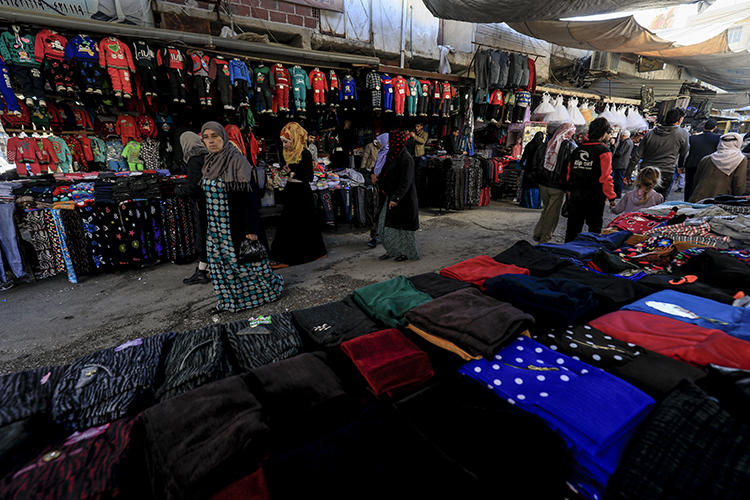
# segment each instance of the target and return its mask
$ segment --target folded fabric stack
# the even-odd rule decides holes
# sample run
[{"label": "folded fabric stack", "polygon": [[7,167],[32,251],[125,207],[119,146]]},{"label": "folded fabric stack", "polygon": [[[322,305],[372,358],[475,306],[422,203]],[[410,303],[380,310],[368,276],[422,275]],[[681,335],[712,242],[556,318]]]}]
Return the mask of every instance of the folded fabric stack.
[{"label": "folded fabric stack", "polygon": [[513,265],[508,265],[500,263],[486,255],[482,255],[445,268],[440,271],[440,275],[453,279],[473,284],[481,288],[486,280],[500,275],[509,274],[529,274],[529,270]]},{"label": "folded fabric stack", "polygon": [[353,297],[356,303],[370,316],[383,325],[389,327],[404,326],[404,314],[414,307],[433,300],[428,294],[418,291],[411,282],[402,276],[393,279],[360,288],[353,292]]}]

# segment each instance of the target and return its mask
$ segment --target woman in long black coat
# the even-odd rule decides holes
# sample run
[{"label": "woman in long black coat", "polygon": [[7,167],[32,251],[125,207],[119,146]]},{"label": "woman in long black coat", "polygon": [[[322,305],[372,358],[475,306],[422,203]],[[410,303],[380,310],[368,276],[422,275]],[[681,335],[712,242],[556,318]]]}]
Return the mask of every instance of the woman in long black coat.
[{"label": "woman in long black coat", "polygon": [[414,160],[405,147],[407,137],[404,131],[399,130],[390,133],[389,144],[389,150],[385,165],[379,177],[379,185],[386,195],[385,208],[381,213],[379,224],[382,242],[386,252],[380,259],[385,259],[393,257],[398,261],[413,260],[419,259],[415,233],[419,227],[419,211],[415,178]]}]

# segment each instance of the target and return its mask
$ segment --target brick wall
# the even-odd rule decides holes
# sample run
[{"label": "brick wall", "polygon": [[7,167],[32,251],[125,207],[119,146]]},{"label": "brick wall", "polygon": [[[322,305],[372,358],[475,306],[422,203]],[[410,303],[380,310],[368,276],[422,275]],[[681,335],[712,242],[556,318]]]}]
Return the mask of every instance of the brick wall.
[{"label": "brick wall", "polygon": [[250,17],[260,20],[270,21],[308,28],[314,29],[318,29],[319,14],[319,10],[307,6],[299,5],[279,0],[231,0],[232,10],[235,15]]}]

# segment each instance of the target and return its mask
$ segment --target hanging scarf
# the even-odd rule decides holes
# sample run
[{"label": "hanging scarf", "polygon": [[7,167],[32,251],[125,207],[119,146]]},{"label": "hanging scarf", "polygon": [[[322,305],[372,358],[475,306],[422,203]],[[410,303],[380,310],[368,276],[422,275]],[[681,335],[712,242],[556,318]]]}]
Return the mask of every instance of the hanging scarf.
[{"label": "hanging scarf", "polygon": [[544,168],[549,171],[554,171],[556,164],[558,154],[561,146],[565,140],[569,140],[575,132],[575,126],[571,123],[564,123],[558,127],[553,136],[548,143],[545,156]]},{"label": "hanging scarf", "polygon": [[242,136],[240,129],[235,125],[227,125],[225,128],[229,141],[233,144],[246,156],[247,154],[246,148]]},{"label": "hanging scarf", "polygon": [[181,134],[180,139],[180,143],[183,153],[183,158],[186,164],[191,157],[192,157],[207,153],[207,151],[200,136],[194,132],[188,131]]},{"label": "hanging scarf", "polygon": [[308,133],[298,122],[290,122],[285,125],[281,131],[280,136],[289,139],[292,143],[287,147],[283,147],[283,155],[286,165],[290,165],[300,163],[303,151],[307,148],[307,139]]},{"label": "hanging scarf", "polygon": [[386,159],[386,164],[391,164],[394,159],[404,150],[408,137],[406,131],[402,130],[396,130],[391,132],[390,131],[388,145],[389,143],[389,148]]},{"label": "hanging scarf", "polygon": [[213,130],[224,140],[224,147],[217,153],[209,153],[206,157],[203,169],[203,178],[211,180],[222,179],[230,191],[252,191],[251,178],[252,180],[251,167],[247,159],[239,150],[228,141],[228,137],[226,131],[223,126],[216,122],[206,122],[201,129],[201,134],[207,130]]},{"label": "hanging scarf", "polygon": [[729,133],[722,136],[718,146],[717,151],[710,155],[712,161],[716,168],[728,176],[732,174],[746,156],[741,152],[742,136],[737,133]]},{"label": "hanging scarf", "polygon": [[389,134],[384,133],[376,137],[376,140],[380,143],[381,147],[378,151],[374,168],[374,171],[376,175],[381,172],[386,160],[387,155],[389,151]]}]

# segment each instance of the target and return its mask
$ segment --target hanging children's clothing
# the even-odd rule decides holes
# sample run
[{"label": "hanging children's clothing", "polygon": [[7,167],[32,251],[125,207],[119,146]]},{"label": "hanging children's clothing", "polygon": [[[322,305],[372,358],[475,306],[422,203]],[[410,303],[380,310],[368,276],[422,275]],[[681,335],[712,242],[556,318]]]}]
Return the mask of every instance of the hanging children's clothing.
[{"label": "hanging children's clothing", "polygon": [[322,105],[326,103],[326,95],[329,90],[327,79],[325,74],[317,68],[309,73],[309,78],[313,92],[313,100],[316,105]]},{"label": "hanging children's clothing", "polygon": [[280,64],[275,64],[271,70],[271,77],[274,90],[272,109],[274,113],[281,111],[289,111],[289,91],[291,80],[289,71]]},{"label": "hanging children's clothing", "polygon": [[19,112],[20,110],[15,92],[13,91],[9,68],[7,66],[1,59],[0,61],[0,96],[5,105],[5,111],[13,113]]},{"label": "hanging children's clothing", "polygon": [[442,82],[442,100],[441,104],[440,111],[441,116],[446,117],[450,116],[452,100],[456,95],[455,89],[450,82]]},{"label": "hanging children's clothing", "polygon": [[65,57],[65,51],[68,40],[63,36],[57,32],[46,29],[43,29],[36,34],[35,41],[35,59],[43,65],[44,70],[51,85],[58,92],[74,92],[72,78],[69,64]]},{"label": "hanging children's clothing", "polygon": [[88,139],[90,139],[91,150],[93,155],[93,161],[98,164],[102,166],[106,166],[107,156],[107,147],[105,142],[97,136],[92,136]]},{"label": "hanging children's clothing", "polygon": [[212,79],[207,76],[211,66],[211,58],[199,50],[190,54],[190,63],[188,72],[193,78],[193,89],[200,105],[204,107],[214,105],[211,96],[211,83]]},{"label": "hanging children's clothing", "polygon": [[155,121],[149,116],[145,115],[139,115],[136,119],[139,137],[144,138],[151,138],[156,137],[157,133],[157,129]]},{"label": "hanging children's clothing", "polygon": [[72,155],[66,142],[62,138],[55,136],[50,136],[48,138],[57,158],[57,167],[59,172],[68,173],[72,171]]},{"label": "hanging children's clothing", "polygon": [[436,81],[432,85],[432,89],[431,112],[432,116],[439,116],[441,108],[443,101],[443,86],[442,82]]},{"label": "hanging children's clothing", "polygon": [[429,80],[420,80],[420,92],[418,96],[418,112],[419,116],[427,116],[429,109],[430,101],[431,103],[432,85]]},{"label": "hanging children's clothing", "polygon": [[337,106],[339,105],[340,101],[341,82],[338,77],[334,70],[329,70],[328,80],[329,88],[328,99],[328,103]]},{"label": "hanging children's clothing", "polygon": [[390,75],[386,74],[381,74],[380,77],[382,86],[383,100],[383,109],[387,112],[393,112],[393,101],[394,97],[393,92],[393,79]]},{"label": "hanging children's clothing", "polygon": [[146,170],[158,170],[160,167],[160,142],[153,138],[146,138],[141,144],[139,155],[141,162]]},{"label": "hanging children's clothing", "polygon": [[222,57],[218,56],[211,59],[209,68],[208,77],[213,81],[218,92],[221,103],[225,110],[233,110],[232,86],[229,66],[229,62]]},{"label": "hanging children's clothing", "polygon": [[489,97],[489,109],[487,119],[493,122],[497,122],[501,117],[501,111],[504,103],[503,90],[497,89],[492,91]]},{"label": "hanging children's clothing", "polygon": [[260,113],[270,113],[272,110],[272,87],[270,73],[270,68],[262,64],[254,69],[254,77],[256,104],[256,111]]},{"label": "hanging children's clothing", "polygon": [[120,139],[111,139],[106,142],[106,159],[107,167],[112,171],[127,171],[127,165],[123,158],[122,152],[124,148],[124,146]]},{"label": "hanging children's clothing", "polygon": [[120,136],[123,146],[132,140],[139,140],[140,138],[136,119],[130,115],[120,115],[117,120],[116,125],[116,133]]},{"label": "hanging children's clothing", "polygon": [[378,110],[382,109],[382,93],[381,89],[382,83],[380,75],[375,71],[371,71],[366,75],[365,87],[370,91],[371,97],[371,105],[373,110]]},{"label": "hanging children's clothing", "polygon": [[233,59],[229,61],[231,83],[233,88],[233,104],[237,107],[249,106],[250,104],[252,81],[248,67],[244,62],[238,59]]},{"label": "hanging children's clothing", "polygon": [[65,58],[75,66],[80,88],[84,89],[85,93],[94,93],[100,95],[102,94],[101,87],[102,76],[101,67],[99,64],[99,53],[98,44],[88,36],[82,34],[74,37],[69,40],[66,46],[65,53]]},{"label": "hanging children's clothing", "polygon": [[142,86],[145,96],[154,96],[158,95],[158,83],[155,70],[156,66],[156,56],[154,52],[147,42],[140,40],[133,43],[133,51],[135,66],[140,77]]},{"label": "hanging children's clothing", "polygon": [[356,102],[357,96],[356,87],[356,83],[352,75],[347,75],[341,80],[340,100],[343,104],[345,112],[346,111],[356,110]]},{"label": "hanging children's clothing", "polygon": [[122,94],[125,98],[132,96],[131,73],[135,73],[135,68],[132,54],[128,45],[116,38],[112,37],[106,37],[99,42],[99,60],[100,66],[106,68],[110,76],[112,84],[112,88],[116,96]]},{"label": "hanging children's clothing", "polygon": [[162,49],[157,52],[157,65],[164,68],[170,88],[173,102],[186,103],[186,87],[184,79],[185,63],[185,59],[181,51],[171,46]]},{"label": "hanging children's clothing", "polygon": [[143,171],[144,169],[143,161],[140,157],[141,147],[141,143],[134,140],[127,143],[127,144],[122,151],[122,157],[126,160],[129,171]]},{"label": "hanging children's clothing", "polygon": [[306,111],[307,90],[311,90],[311,85],[307,73],[299,66],[293,66],[290,71],[291,83],[294,99],[294,106],[297,111]]},{"label": "hanging children's clothing", "polygon": [[22,90],[18,95],[21,100],[27,99],[27,105],[31,105],[35,99],[42,105],[46,105],[44,87],[39,61],[35,57],[35,37],[31,34],[22,35],[17,26],[12,26],[10,31],[6,31],[0,35],[0,55],[6,64],[11,64],[14,75]]},{"label": "hanging children's clothing", "polygon": [[408,86],[407,103],[407,113],[411,116],[416,116],[419,98],[421,94],[421,85],[419,80],[414,77],[410,77],[407,81]]},{"label": "hanging children's clothing", "polygon": [[394,109],[397,115],[402,116],[404,115],[406,100],[407,96],[409,96],[409,90],[407,80],[401,76],[397,76],[392,81],[394,96]]}]

